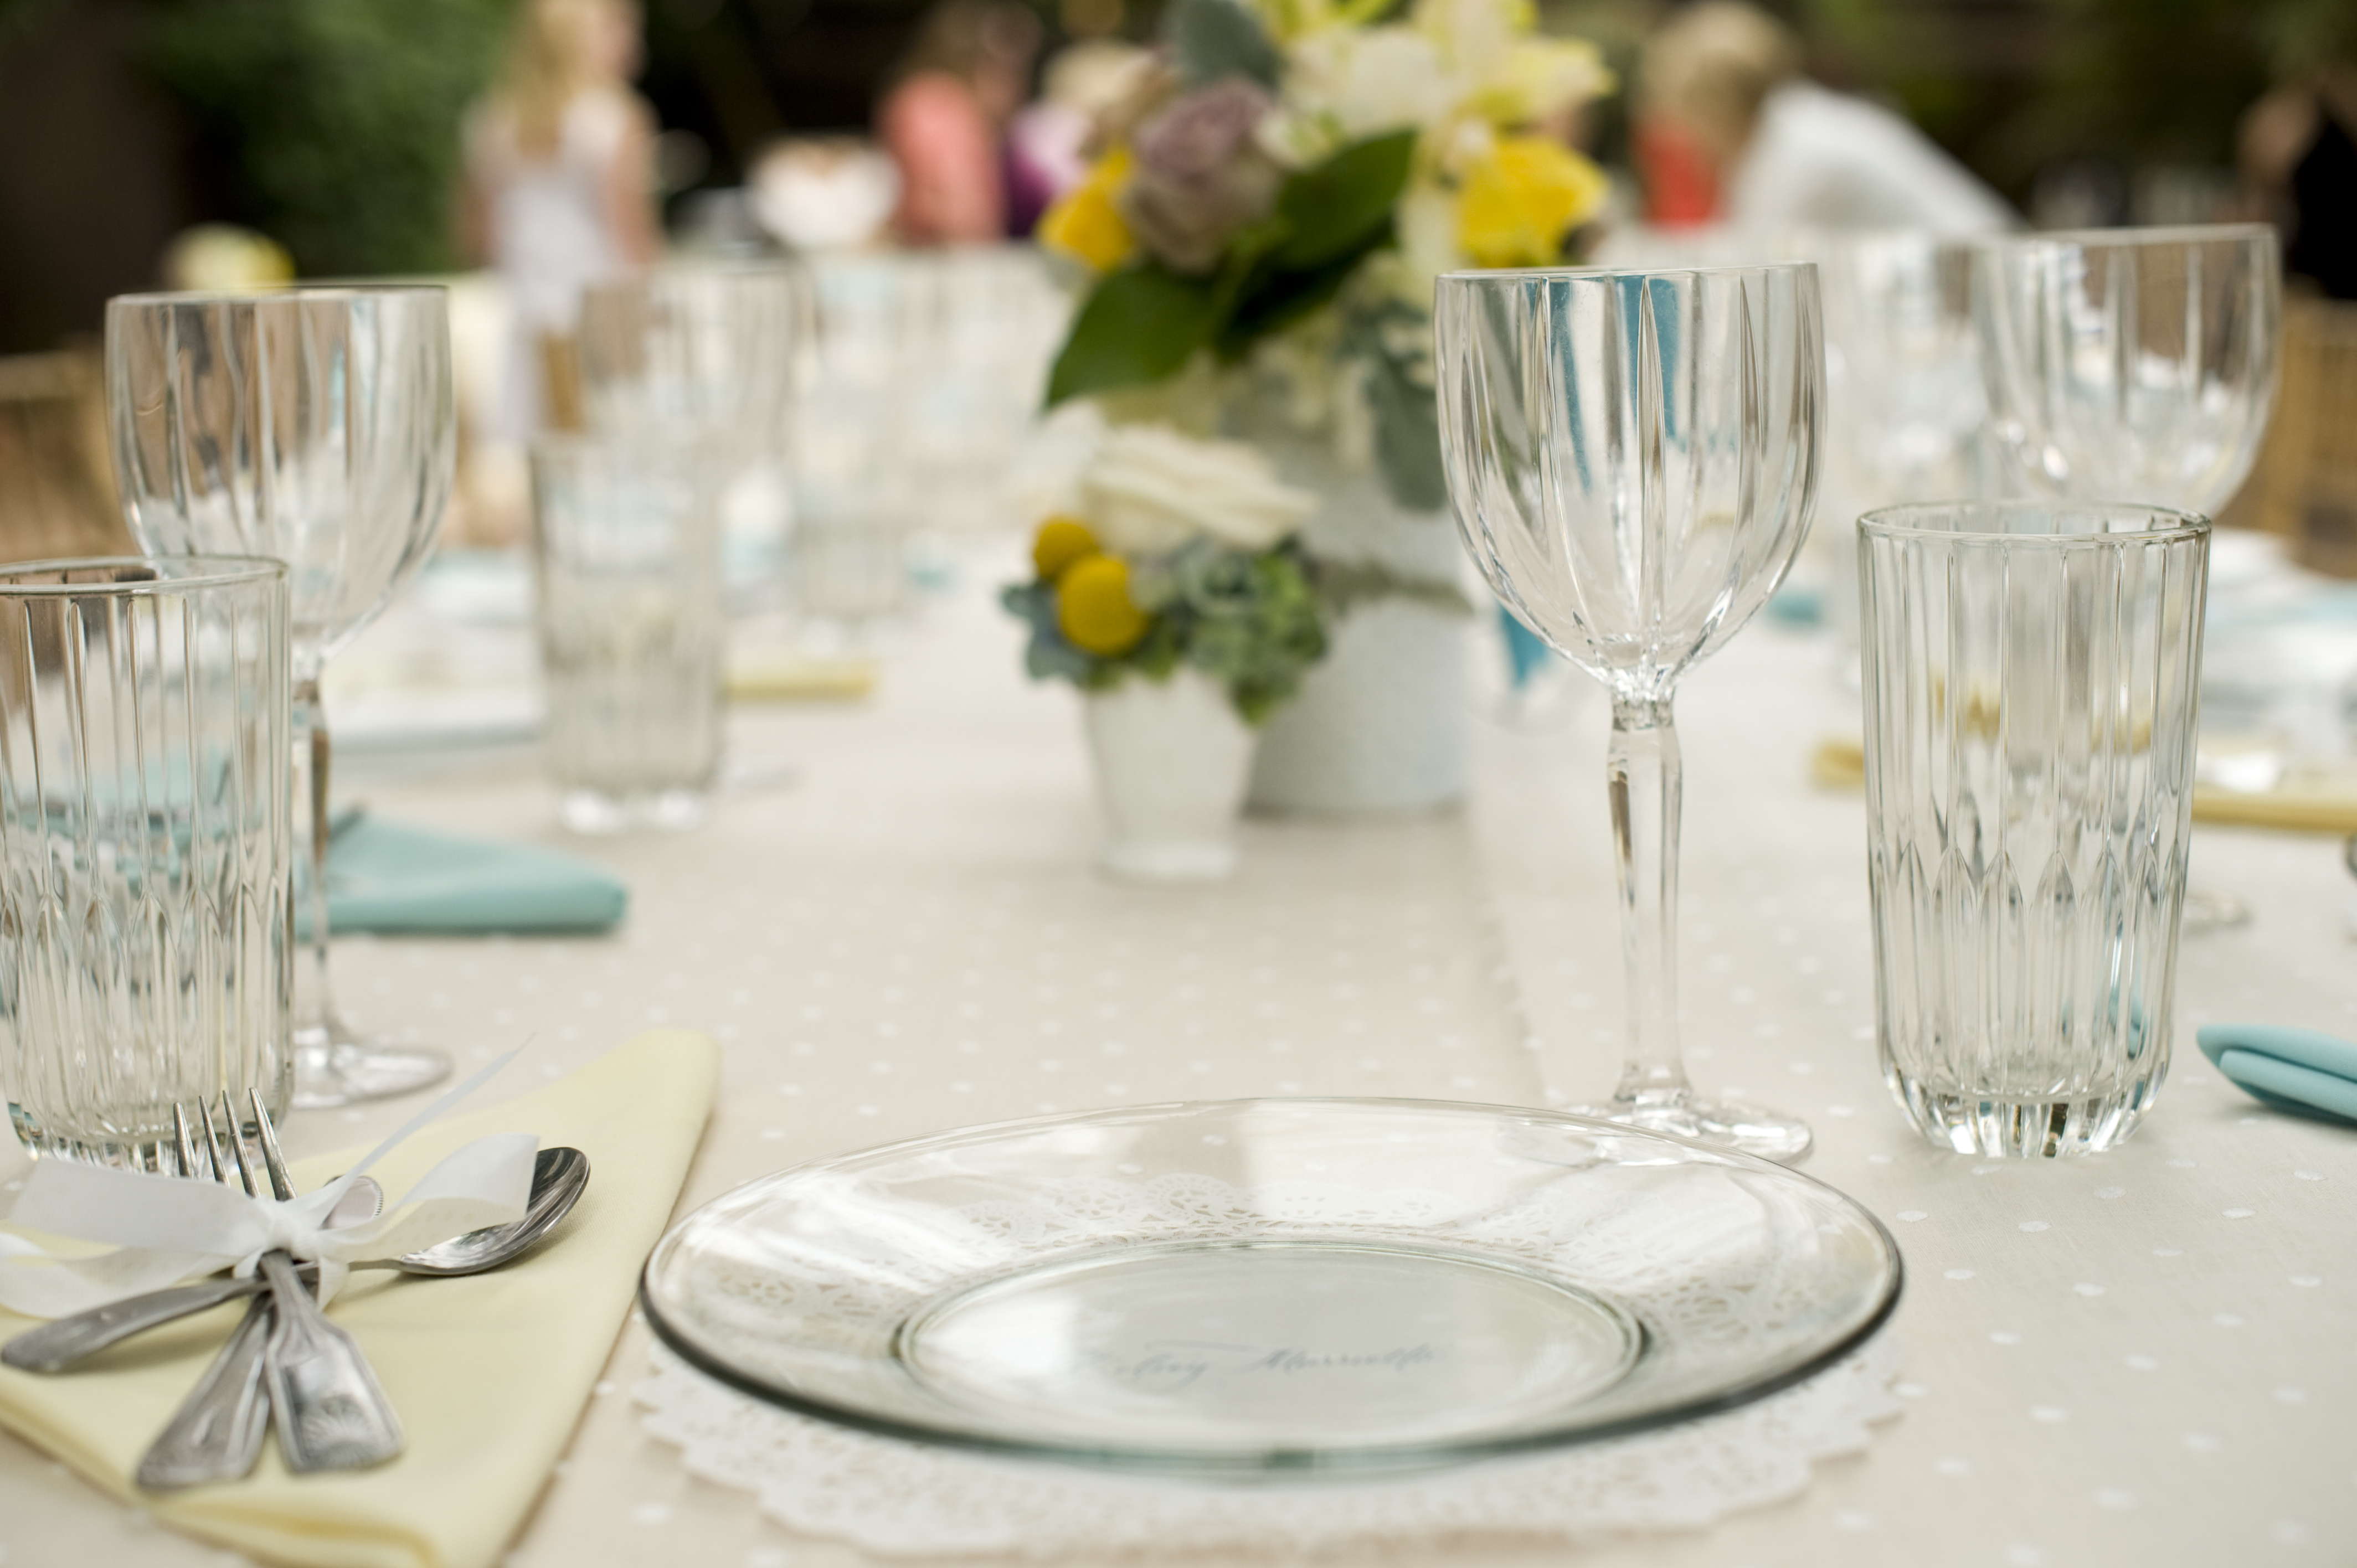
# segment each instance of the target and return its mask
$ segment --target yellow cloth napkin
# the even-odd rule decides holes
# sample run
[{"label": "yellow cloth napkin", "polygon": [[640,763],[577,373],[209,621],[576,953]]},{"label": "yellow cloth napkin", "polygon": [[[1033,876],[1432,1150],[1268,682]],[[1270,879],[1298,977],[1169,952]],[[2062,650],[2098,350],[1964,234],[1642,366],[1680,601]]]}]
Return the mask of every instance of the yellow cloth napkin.
[{"label": "yellow cloth napkin", "polygon": [[[527,1097],[433,1124],[399,1147],[373,1174],[396,1196],[452,1148],[489,1132],[524,1131],[587,1152],[593,1177],[576,1210],[534,1252],[494,1273],[440,1281],[372,1271],[355,1274],[330,1311],[366,1349],[404,1424],[406,1453],[375,1470],[297,1477],[285,1470],[273,1442],[250,1480],[177,1493],[139,1493],[128,1477],[244,1309],[241,1302],[124,1344],[75,1372],[47,1377],[0,1368],[0,1424],[59,1458],[107,1492],[176,1527],[270,1562],[330,1568],[488,1568],[521,1525],[568,1441],[633,1299],[640,1266],[667,1224],[711,1109],[718,1048],[700,1034],[654,1030]],[[298,1190],[324,1184],[367,1151],[359,1149],[296,1165]],[[33,1321],[0,1310],[0,1337],[34,1326]]]},{"label": "yellow cloth napkin", "polygon": [[732,701],[854,700],[868,696],[877,682],[877,661],[866,659],[814,659],[782,653],[756,653],[733,657],[726,671],[726,693]]},{"label": "yellow cloth napkin", "polygon": [[[2295,779],[2270,791],[2238,791],[2197,784],[2191,814],[2196,822],[2345,834],[2357,832],[2357,792],[2328,782]],[[1864,749],[1858,742],[1833,737],[1821,742],[1810,758],[1812,781],[1824,788],[1858,788],[1864,783]]]}]

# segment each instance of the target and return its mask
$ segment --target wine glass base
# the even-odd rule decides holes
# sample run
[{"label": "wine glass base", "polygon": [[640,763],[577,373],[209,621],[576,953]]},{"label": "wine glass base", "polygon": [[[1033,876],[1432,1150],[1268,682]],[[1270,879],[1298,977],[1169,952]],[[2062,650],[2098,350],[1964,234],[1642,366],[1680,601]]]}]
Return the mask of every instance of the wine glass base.
[{"label": "wine glass base", "polygon": [[439,1082],[449,1075],[453,1063],[445,1054],[425,1048],[356,1038],[340,1020],[330,1018],[328,1029],[297,1030],[296,1040],[296,1084],[290,1105],[296,1110],[330,1109],[410,1093]]},{"label": "wine glass base", "polygon": [[1781,1163],[1796,1163],[1807,1154],[1813,1139],[1805,1122],[1778,1112],[1728,1101],[1713,1101],[1683,1095],[1670,1101],[1647,1103],[1618,1100],[1600,1106],[1574,1108],[1573,1112],[1688,1139]]}]

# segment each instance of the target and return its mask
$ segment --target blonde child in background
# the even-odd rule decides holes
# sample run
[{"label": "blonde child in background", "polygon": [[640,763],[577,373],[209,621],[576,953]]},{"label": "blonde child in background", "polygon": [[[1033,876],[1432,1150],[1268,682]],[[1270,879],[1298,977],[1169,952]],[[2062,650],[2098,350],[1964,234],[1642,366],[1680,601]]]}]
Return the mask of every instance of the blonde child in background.
[{"label": "blonde child in background", "polygon": [[567,351],[586,285],[652,262],[662,250],[653,163],[655,116],[630,84],[640,65],[640,14],[632,0],[522,0],[502,70],[490,94],[469,112],[465,128],[467,181],[462,239],[468,252],[501,275],[512,317],[509,369],[491,435],[519,443],[566,413],[549,393],[569,384]]}]

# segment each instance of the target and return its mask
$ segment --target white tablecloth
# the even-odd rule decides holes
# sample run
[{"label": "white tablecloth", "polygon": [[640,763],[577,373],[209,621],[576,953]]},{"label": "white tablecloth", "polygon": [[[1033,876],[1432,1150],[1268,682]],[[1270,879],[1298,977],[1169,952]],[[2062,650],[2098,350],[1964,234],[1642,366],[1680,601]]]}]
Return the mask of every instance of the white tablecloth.
[{"label": "white tablecloth", "polygon": [[[1472,809],[1405,823],[1251,823],[1243,876],[1223,887],[1165,891],[1109,886],[1089,870],[1097,832],[1073,695],[1020,679],[1017,630],[986,603],[1007,551],[907,631],[870,703],[742,711],[732,736],[741,763],[793,765],[799,782],[729,799],[701,833],[568,844],[630,880],[630,921],[605,940],[341,940],[336,963],[348,1012],[474,1059],[533,1037],[495,1099],[589,1058],[651,1023],[709,1029],[727,1049],[724,1089],[683,1208],[785,1164],[961,1123],[1121,1102],[1263,1094],[1384,1094],[1533,1103],[1544,1086],[1601,1096],[1617,1072],[1621,976],[1601,780],[1604,707],[1593,697],[1554,734],[1481,727]],[[2262,1019],[2357,1034],[2357,956],[2342,912],[2352,888],[2331,840],[2202,829],[2197,874],[2256,908],[2250,928],[2186,940],[2179,974],[2179,1065],[2158,1112],[2125,1150],[2057,1166],[1986,1163],[1930,1150],[1900,1122],[1875,1067],[1860,799],[1805,783],[1807,753],[1846,714],[1813,643],[1763,624],[1693,677],[1679,704],[1687,762],[1683,993],[1690,1063],[1698,1080],[1805,1114],[1819,1136],[1807,1169],[1871,1206],[1903,1244],[1910,1279],[1898,1318],[1906,1412],[1861,1455],[1827,1464],[1804,1496],[1696,1534],[1633,1537],[1590,1551],[1599,1565],[2197,1563],[2357,1563],[2357,1133],[2260,1110],[2191,1051],[2191,1027],[2210,1018]],[[513,1561],[522,1568],[686,1563],[803,1568],[866,1563],[851,1547],[789,1536],[739,1493],[695,1480],[639,1424],[627,1391],[648,1369],[647,1334],[633,1325]],[[0,1545],[7,1563],[188,1564],[219,1557],[95,1498],[31,1451],[0,1439]],[[526,752],[488,752],[455,768],[347,768],[375,811],[448,830],[565,844]],[[1471,1565],[1561,1562],[1561,1545],[1459,1541],[1397,1558]],[[396,1123],[402,1105],[300,1118],[289,1141],[320,1150]]]}]

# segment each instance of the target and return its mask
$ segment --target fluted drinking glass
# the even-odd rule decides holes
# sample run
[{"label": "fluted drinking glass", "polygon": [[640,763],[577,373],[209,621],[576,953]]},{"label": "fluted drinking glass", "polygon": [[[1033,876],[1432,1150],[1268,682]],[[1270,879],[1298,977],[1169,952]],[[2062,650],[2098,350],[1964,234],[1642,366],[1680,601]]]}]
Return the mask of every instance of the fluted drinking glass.
[{"label": "fluted drinking glass", "polygon": [[1806,533],[1816,482],[1825,372],[1815,269],[1805,263],[1674,271],[1553,270],[1445,274],[1437,292],[1438,409],[1451,499],[1465,545],[1500,599],[1560,653],[1603,682],[1613,704],[1608,776],[1629,984],[1630,1054],[1612,1100],[1590,1113],[1788,1160],[1806,1152],[1809,1129],[1792,1116],[1697,1096],[1687,1080],[1678,1039],[1674,934],[1682,767],[1671,704],[1680,677],[1740,629],[1781,583]]},{"label": "fluted drinking glass", "polygon": [[116,1163],[145,1163],[171,1134],[173,1103],[257,1090],[273,1113],[285,1110],[291,1084],[290,768],[286,569],[274,560],[188,558],[45,562],[0,569],[0,1072],[16,1136],[35,1153]]},{"label": "fluted drinking glass", "polygon": [[442,520],[455,470],[456,424],[445,291],[437,287],[303,288],[251,295],[161,295],[116,297],[107,308],[107,380],[115,468],[132,532],[156,555],[237,553],[277,558],[289,565],[295,746],[306,776],[307,958],[296,998],[295,1106],[320,1109],[414,1090],[447,1076],[450,1062],[441,1052],[358,1038],[334,1008],[329,974],[327,865],[330,745],[319,682],[324,662],[368,625],[425,560]]},{"label": "fluted drinking glass", "polygon": [[1911,1124],[1940,1147],[1995,1156],[2056,1156],[2099,1151],[2126,1139],[2151,1105],[2169,1060],[2175,954],[2188,857],[2209,523],[2194,514],[2121,503],[2020,502],[1908,506],[1869,513],[1861,521],[1867,791],[1879,1049],[1885,1078]]},{"label": "fluted drinking glass", "polygon": [[663,266],[593,285],[585,293],[578,338],[584,395],[592,429],[610,440],[693,442],[711,472],[721,530],[719,544],[733,599],[760,603],[782,576],[792,514],[792,443],[798,389],[809,379],[815,352],[815,296],[808,275],[799,265],[699,265]]}]

